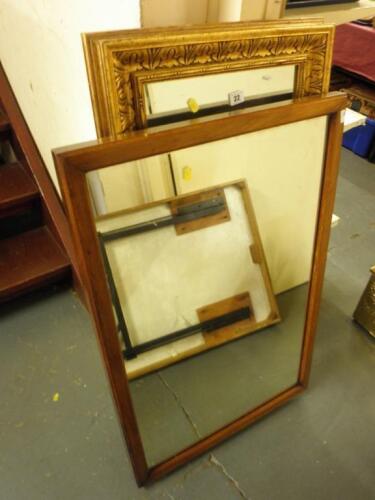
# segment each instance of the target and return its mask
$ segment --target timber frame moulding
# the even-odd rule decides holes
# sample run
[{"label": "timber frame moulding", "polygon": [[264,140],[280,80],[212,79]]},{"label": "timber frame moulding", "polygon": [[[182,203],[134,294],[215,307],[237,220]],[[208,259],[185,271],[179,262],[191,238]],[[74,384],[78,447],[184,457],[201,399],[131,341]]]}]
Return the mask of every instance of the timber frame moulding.
[{"label": "timber frame moulding", "polygon": [[[141,485],[161,477],[205,452],[287,401],[305,389],[308,383],[324,273],[335,193],[343,128],[342,111],[348,104],[345,94],[333,93],[322,97],[311,97],[255,108],[251,112],[243,110],[235,114],[228,113],[210,121],[200,119],[175,127],[157,127],[132,133],[124,140],[100,140],[55,151],[54,155],[59,178],[71,225],[79,263],[84,273],[85,284],[99,344],[122,428],[138,484]],[[148,466],[130,394],[110,293],[108,288],[91,206],[86,174],[97,169],[201,144],[313,118],[320,116],[328,116],[325,156],[322,171],[321,195],[319,200],[312,268],[298,377],[295,384],[218,430],[153,467]]]}]

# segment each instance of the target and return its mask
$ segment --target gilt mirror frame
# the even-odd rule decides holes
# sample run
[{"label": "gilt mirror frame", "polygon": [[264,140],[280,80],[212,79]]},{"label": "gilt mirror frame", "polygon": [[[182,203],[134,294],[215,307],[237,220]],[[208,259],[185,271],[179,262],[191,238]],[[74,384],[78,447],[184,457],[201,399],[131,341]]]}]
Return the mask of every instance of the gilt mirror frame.
[{"label": "gilt mirror frame", "polygon": [[296,67],[293,97],[317,96],[328,92],[330,76],[334,31],[334,25],[323,24],[320,18],[263,22],[247,22],[212,24],[164,28],[86,33],[82,35],[96,128],[98,137],[116,136],[129,130],[147,127],[145,85],[153,82],[236,71],[285,65],[292,65]]},{"label": "gilt mirror frame", "polygon": [[[266,105],[246,110],[223,114],[218,117],[153,128],[129,133],[125,138],[113,140],[103,139],[54,151],[54,159],[67,212],[71,227],[76,253],[96,331],[98,341],[122,429],[128,448],[137,483],[141,485],[156,480],[205,452],[241,430],[303,391],[308,382],[328,245],[338,169],[343,126],[343,110],[347,104],[346,95],[338,93],[332,93],[322,97],[313,97],[291,100],[274,105]],[[326,143],[316,226],[313,256],[298,378],[295,384],[228,424],[171,457],[152,467],[148,466],[132,402],[111,301],[94,221],[86,174],[94,170],[180,149],[313,118],[327,115]]]}]

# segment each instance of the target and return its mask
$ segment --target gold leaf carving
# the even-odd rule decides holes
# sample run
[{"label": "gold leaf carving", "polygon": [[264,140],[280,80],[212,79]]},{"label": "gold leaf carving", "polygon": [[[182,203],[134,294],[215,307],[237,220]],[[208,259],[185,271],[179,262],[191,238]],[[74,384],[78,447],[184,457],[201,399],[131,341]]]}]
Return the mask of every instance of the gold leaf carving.
[{"label": "gold leaf carving", "polygon": [[252,60],[261,59],[269,60],[270,65],[274,57],[309,54],[311,59],[311,73],[304,81],[304,95],[315,95],[322,92],[322,82],[327,42],[327,35],[314,35],[295,37],[290,36],[280,37],[260,38],[253,40],[237,40],[226,42],[199,44],[193,44],[163,48],[152,48],[136,51],[118,51],[113,53],[113,64],[117,93],[117,105],[119,112],[121,127],[120,133],[134,126],[134,104],[132,100],[133,94],[130,89],[129,74],[136,71],[151,71],[175,68],[183,71],[183,67],[202,66],[200,73],[209,73],[209,65],[215,63],[231,63],[239,61],[247,61],[250,68]]},{"label": "gold leaf carving", "polygon": [[[99,128],[105,135],[123,133],[127,130],[146,125],[146,119],[143,95],[143,85],[147,82],[209,74],[234,70],[241,70],[285,64],[297,64],[297,73],[295,93],[299,97],[319,94],[328,91],[329,75],[332,39],[332,28],[325,26],[314,27],[308,26],[289,29],[290,25],[286,22],[285,27],[261,29],[249,26],[245,34],[241,33],[243,25],[229,29],[221,34],[218,27],[203,27],[199,37],[193,29],[191,36],[186,30],[182,39],[178,34],[168,35],[168,29],[158,34],[136,34],[134,41],[125,34],[122,42],[121,37],[112,43],[111,38],[106,39],[105,34],[93,52],[88,51],[88,61],[100,75],[91,88],[99,122]],[[98,42],[94,36],[93,46]],[[103,99],[108,103],[103,107]]]}]

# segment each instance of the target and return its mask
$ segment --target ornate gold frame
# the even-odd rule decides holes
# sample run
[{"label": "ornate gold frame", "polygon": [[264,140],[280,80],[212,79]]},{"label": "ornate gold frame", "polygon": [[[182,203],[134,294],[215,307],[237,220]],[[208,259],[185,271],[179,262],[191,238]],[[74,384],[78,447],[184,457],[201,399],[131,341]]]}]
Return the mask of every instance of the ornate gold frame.
[{"label": "ornate gold frame", "polygon": [[144,85],[150,82],[256,68],[283,65],[296,65],[295,98],[328,93],[334,30],[334,26],[323,24],[321,19],[295,19],[291,21],[224,23],[217,25],[203,25],[155,29],[129,30],[82,34],[97,132],[99,137],[116,136],[134,128],[144,128],[146,124]]}]

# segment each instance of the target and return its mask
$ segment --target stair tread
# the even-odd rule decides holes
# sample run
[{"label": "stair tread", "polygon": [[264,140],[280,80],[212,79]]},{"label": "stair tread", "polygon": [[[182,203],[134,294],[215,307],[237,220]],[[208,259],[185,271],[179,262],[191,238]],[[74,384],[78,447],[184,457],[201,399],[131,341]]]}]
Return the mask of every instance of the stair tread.
[{"label": "stair tread", "polygon": [[32,288],[63,274],[70,269],[70,262],[49,230],[45,225],[41,227],[0,241],[0,300],[4,299]]},{"label": "stair tread", "polygon": [[0,165],[0,210],[16,206],[16,205],[33,199],[39,196],[38,188],[32,179],[25,171],[20,163],[15,162],[3,165]]}]

